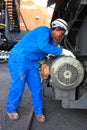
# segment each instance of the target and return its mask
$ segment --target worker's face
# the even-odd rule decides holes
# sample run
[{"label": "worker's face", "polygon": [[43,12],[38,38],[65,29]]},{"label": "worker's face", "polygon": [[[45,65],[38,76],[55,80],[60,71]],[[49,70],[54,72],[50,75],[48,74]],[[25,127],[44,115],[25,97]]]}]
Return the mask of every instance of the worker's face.
[{"label": "worker's face", "polygon": [[65,31],[63,30],[58,31],[57,29],[56,29],[52,31],[52,38],[56,40],[57,41],[62,39],[65,33]]}]

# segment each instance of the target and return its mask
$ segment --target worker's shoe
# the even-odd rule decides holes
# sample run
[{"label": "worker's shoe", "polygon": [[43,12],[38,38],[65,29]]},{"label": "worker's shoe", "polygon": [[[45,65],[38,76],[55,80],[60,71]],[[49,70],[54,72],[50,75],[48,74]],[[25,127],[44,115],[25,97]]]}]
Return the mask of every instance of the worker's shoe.
[{"label": "worker's shoe", "polygon": [[46,122],[46,118],[43,114],[39,114],[35,116],[37,117],[36,118],[38,121],[39,122],[43,123]]},{"label": "worker's shoe", "polygon": [[18,120],[19,118],[19,116],[17,112],[13,112],[15,113],[7,113],[7,114],[9,118],[9,119],[14,120]]}]

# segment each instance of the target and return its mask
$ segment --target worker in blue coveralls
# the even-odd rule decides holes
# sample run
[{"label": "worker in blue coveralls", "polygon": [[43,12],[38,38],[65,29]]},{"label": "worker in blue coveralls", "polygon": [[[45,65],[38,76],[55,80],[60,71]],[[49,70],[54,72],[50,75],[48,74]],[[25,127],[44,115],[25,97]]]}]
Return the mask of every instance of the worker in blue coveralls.
[{"label": "worker in blue coveralls", "polygon": [[44,113],[44,107],[42,91],[41,77],[39,71],[40,64],[39,61],[49,54],[55,55],[56,56],[60,56],[62,55],[75,57],[72,52],[68,50],[61,47],[55,45],[55,40],[57,41],[62,39],[63,36],[68,34],[68,25],[66,21],[62,19],[55,19],[51,24],[51,26],[53,27],[49,28],[45,26],[41,26],[33,30],[27,34],[14,46],[10,52],[9,60],[8,63],[11,75],[11,79],[10,90],[8,97],[7,104],[7,112],[9,119],[15,120],[19,119],[19,115],[17,112],[17,110],[23,94],[25,86],[26,81],[28,85],[28,86],[31,91],[32,95],[32,99],[34,111],[36,118],[39,122],[45,122],[46,120]]}]

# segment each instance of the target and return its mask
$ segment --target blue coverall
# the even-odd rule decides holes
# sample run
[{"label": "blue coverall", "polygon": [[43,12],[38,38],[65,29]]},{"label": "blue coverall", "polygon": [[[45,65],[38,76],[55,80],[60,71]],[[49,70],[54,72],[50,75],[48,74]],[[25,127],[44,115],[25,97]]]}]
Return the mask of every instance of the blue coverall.
[{"label": "blue coverall", "polygon": [[35,114],[42,114],[43,112],[43,102],[42,87],[40,74],[38,69],[40,65],[38,61],[42,60],[43,58],[49,54],[52,54],[57,56],[61,55],[62,51],[62,48],[54,45],[54,41],[51,37],[52,31],[51,29],[45,26],[41,26],[33,30],[23,37],[14,47],[10,52],[9,60],[8,63],[11,75],[11,79],[10,90],[8,97],[7,106],[7,112],[11,113],[16,112],[19,104],[21,100],[25,86],[26,81],[32,93],[32,98],[34,110]]}]

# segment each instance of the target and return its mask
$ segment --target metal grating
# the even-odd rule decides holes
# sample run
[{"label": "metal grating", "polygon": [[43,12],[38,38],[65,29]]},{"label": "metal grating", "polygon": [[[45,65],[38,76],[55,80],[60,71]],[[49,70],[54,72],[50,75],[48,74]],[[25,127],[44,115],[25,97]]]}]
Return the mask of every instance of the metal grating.
[{"label": "metal grating", "polygon": [[72,65],[68,64],[63,64],[63,65],[59,67],[58,72],[58,80],[64,84],[65,85],[71,85],[77,80],[78,76],[78,72],[76,68]]}]

